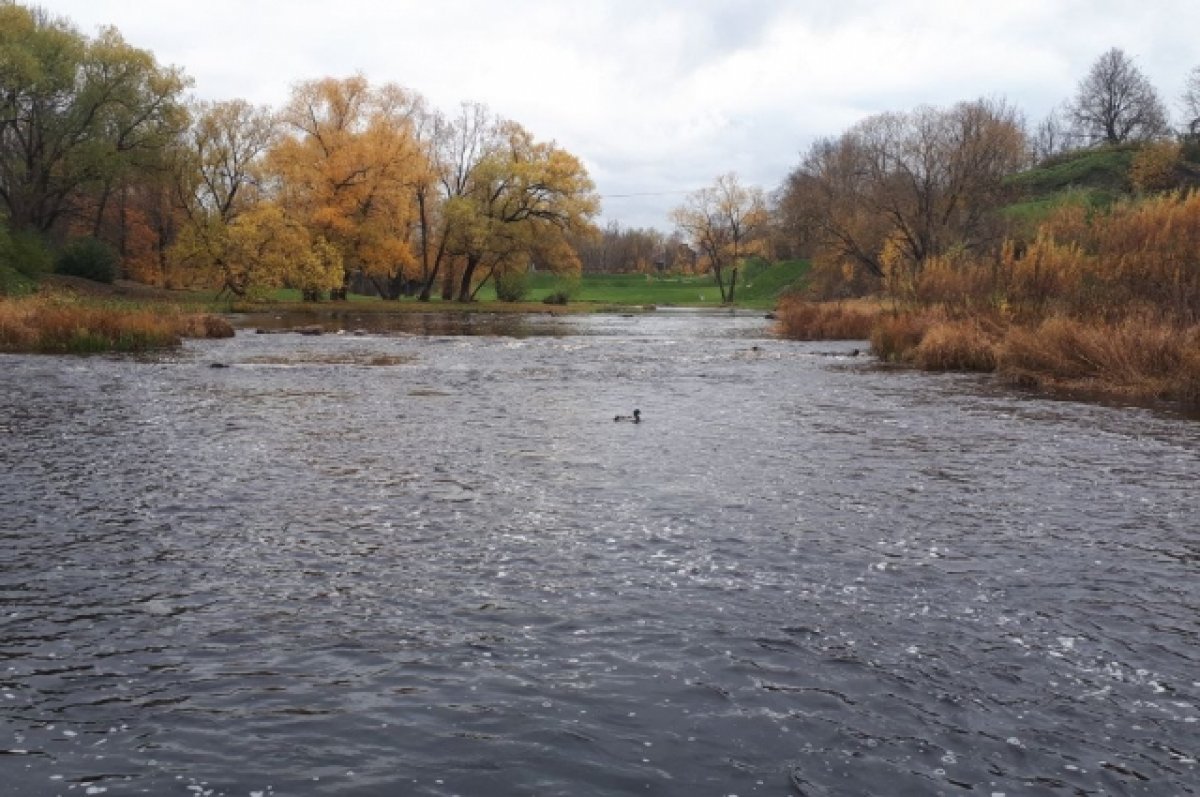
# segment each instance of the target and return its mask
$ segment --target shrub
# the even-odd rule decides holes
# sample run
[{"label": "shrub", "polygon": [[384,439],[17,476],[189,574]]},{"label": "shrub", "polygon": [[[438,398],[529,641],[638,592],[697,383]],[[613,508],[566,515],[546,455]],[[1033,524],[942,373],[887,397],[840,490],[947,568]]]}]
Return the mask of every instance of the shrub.
[{"label": "shrub", "polygon": [[780,305],[776,313],[781,334],[787,338],[799,340],[864,340],[870,337],[872,329],[880,314],[877,307],[839,303],[819,303],[788,297]]},{"label": "shrub", "polygon": [[231,337],[234,329],[220,316],[192,314],[172,306],[143,306],[89,302],[69,297],[36,296],[17,299],[0,299],[0,351],[63,353],[87,353],[105,351],[141,351],[177,345],[182,337]]},{"label": "shrub", "polygon": [[984,329],[979,322],[969,320],[936,323],[927,330],[916,347],[913,355],[914,363],[924,370],[945,370],[991,372],[996,369],[998,358],[996,341]]},{"label": "shrub", "polygon": [[95,238],[81,238],[73,241],[66,246],[60,254],[56,266],[56,271],[61,274],[78,277],[104,283],[112,283],[117,276],[118,262],[117,254],[107,245]]},{"label": "shrub", "polygon": [[30,292],[34,286],[34,282],[40,275],[49,271],[51,266],[51,256],[38,235],[27,232],[14,232],[9,230],[6,225],[0,223],[0,295],[16,295]]},{"label": "shrub", "polygon": [[554,291],[549,294],[542,300],[544,304],[551,305],[567,305],[569,301],[570,297],[565,291],[560,289]]},{"label": "shrub", "polygon": [[871,330],[870,339],[873,353],[882,359],[897,362],[913,362],[916,351],[933,322],[928,316],[906,313],[889,315],[881,317]]},{"label": "shrub", "polygon": [[512,271],[497,276],[495,284],[497,298],[501,301],[508,302],[521,302],[527,297],[529,290],[529,281],[526,271]]},{"label": "shrub", "polygon": [[1034,328],[1017,327],[1010,330],[1003,343],[999,363],[1001,371],[1012,381],[1030,384],[1055,384],[1091,388],[1102,387],[1109,392],[1136,396],[1196,401],[1200,381],[1200,327],[1184,328],[1145,318],[1130,318],[1117,323],[1084,322],[1055,315]]}]

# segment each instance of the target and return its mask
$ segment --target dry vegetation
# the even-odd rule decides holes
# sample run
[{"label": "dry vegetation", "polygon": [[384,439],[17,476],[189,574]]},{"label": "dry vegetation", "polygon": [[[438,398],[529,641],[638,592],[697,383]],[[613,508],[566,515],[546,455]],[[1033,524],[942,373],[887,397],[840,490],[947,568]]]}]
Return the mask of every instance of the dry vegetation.
[{"label": "dry vegetation", "polygon": [[24,298],[0,298],[0,352],[79,353],[114,351],[141,351],[178,345],[183,338],[209,338],[232,337],[233,329],[229,322],[217,315],[192,312],[167,304],[148,306],[91,300],[68,295],[44,295]]},{"label": "dry vegetation", "polygon": [[786,337],[799,340],[868,339],[881,314],[881,308],[877,303],[862,301],[845,301],[834,303],[825,303],[809,301],[793,296],[787,296],[776,311],[780,333]]},{"label": "dry vegetation", "polygon": [[1008,241],[995,258],[975,258],[962,254],[927,259],[920,268],[887,273],[885,283],[893,309],[877,311],[865,334],[860,328],[842,330],[837,322],[846,312],[842,305],[786,304],[779,309],[783,334],[800,340],[820,336],[868,338],[880,358],[926,369],[995,372],[1016,383],[1038,387],[1080,389],[1135,398],[1155,398],[1200,404],[1200,193],[1173,193],[1121,203],[1102,214],[1079,207],[1064,207],[1042,224],[1031,241]]}]

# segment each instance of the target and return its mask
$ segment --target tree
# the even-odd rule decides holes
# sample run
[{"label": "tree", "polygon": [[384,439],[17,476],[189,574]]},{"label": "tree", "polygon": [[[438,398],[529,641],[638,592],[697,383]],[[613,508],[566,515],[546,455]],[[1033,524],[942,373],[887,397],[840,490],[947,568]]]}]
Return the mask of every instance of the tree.
[{"label": "tree", "polygon": [[169,256],[175,264],[207,280],[216,279],[221,287],[236,293],[249,287],[243,280],[230,278],[227,269],[233,267],[222,260],[232,251],[229,239],[231,227],[240,216],[256,208],[265,191],[264,157],[277,137],[277,127],[272,113],[266,107],[255,107],[241,100],[211,103],[203,102],[194,105],[191,124],[181,137],[174,165],[176,202],[183,215],[182,228]]},{"label": "tree", "polygon": [[1181,97],[1181,106],[1184,117],[1184,123],[1187,135],[1194,138],[1200,136],[1200,66],[1196,66],[1191,71],[1186,79],[1184,91]]},{"label": "tree", "polygon": [[1071,132],[1065,117],[1069,113],[1069,109],[1056,106],[1037,126],[1029,140],[1030,156],[1032,163],[1036,164],[1050,157],[1067,151],[1070,146]]},{"label": "tree", "polygon": [[[196,225],[187,225],[172,250],[178,264],[209,276],[209,281],[220,287],[221,292],[241,296],[287,285],[299,288],[307,299],[342,285],[344,269],[340,251],[322,238],[312,236],[307,227],[274,202],[261,202],[234,217],[216,231]],[[212,224],[220,223],[210,218]]]},{"label": "tree", "polygon": [[1082,136],[1095,143],[1119,144],[1129,141],[1147,141],[1163,135],[1168,131],[1167,113],[1153,86],[1122,50],[1114,47],[1100,56],[1080,83],[1074,100],[1070,106],[1071,118]]},{"label": "tree", "polygon": [[1004,179],[1022,166],[1025,156],[1023,125],[1017,110],[1000,101],[980,100],[959,104],[948,110],[924,107],[910,113],[887,113],[867,118],[836,139],[819,140],[812,146],[801,165],[790,174],[781,192],[781,204],[790,214],[790,224],[817,248],[818,258],[832,265],[848,265],[881,279],[886,269],[901,264],[915,274],[927,260],[955,248],[977,251],[997,242],[1001,236],[993,212],[1008,199]]},{"label": "tree", "polygon": [[453,299],[455,289],[454,272],[450,267],[450,241],[458,236],[456,225],[465,222],[470,217],[454,210],[464,203],[475,184],[475,173],[481,166],[487,153],[495,146],[493,139],[496,124],[485,105],[464,102],[457,117],[451,120],[435,112],[430,120],[419,128],[428,166],[416,183],[415,196],[418,208],[422,283],[419,300],[428,301],[439,275],[443,276],[442,299]]},{"label": "tree", "polygon": [[150,53],[127,45],[114,28],[105,28],[91,41],[66,22],[38,9],[30,10],[8,0],[0,0],[0,198],[15,228],[47,232],[67,216],[79,212],[86,194],[101,198],[92,205],[97,219],[103,216],[108,191],[123,178],[152,164],[186,121],[179,96],[189,83],[179,70],[160,67]]},{"label": "tree", "polygon": [[[767,237],[769,216],[764,193],[758,188],[741,186],[735,173],[728,173],[717,178],[713,185],[690,194],[682,205],[673,210],[671,216],[677,227],[693,242],[706,259],[715,276],[724,303],[734,302],[739,267],[747,256],[761,253]],[[724,278],[727,269],[729,274],[729,282],[727,287]]]},{"label": "tree", "polygon": [[[286,210],[307,225],[315,238],[323,238],[340,250],[349,278],[351,271],[386,280],[400,280],[413,273],[417,264],[412,239],[417,213],[413,189],[424,172],[423,153],[413,133],[413,118],[418,108],[417,96],[393,84],[373,89],[362,76],[345,79],[328,78],[299,84],[280,117],[288,132],[270,152],[269,165],[279,182],[280,202]],[[345,283],[337,292],[344,295]]]},{"label": "tree", "polygon": [[465,181],[446,202],[446,249],[463,261],[457,295],[458,301],[470,301],[487,280],[513,269],[527,268],[534,256],[555,272],[580,271],[579,259],[568,243],[568,235],[588,229],[599,205],[594,186],[580,160],[552,143],[537,142],[529,131],[513,121],[499,121],[484,131],[478,142],[482,145]]}]

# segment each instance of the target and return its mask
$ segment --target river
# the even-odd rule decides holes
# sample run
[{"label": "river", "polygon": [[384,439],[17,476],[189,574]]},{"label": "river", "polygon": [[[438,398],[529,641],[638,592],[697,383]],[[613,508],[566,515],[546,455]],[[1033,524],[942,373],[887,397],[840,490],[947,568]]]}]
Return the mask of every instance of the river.
[{"label": "river", "polygon": [[[344,335],[255,334],[252,328],[288,319],[246,318],[234,340],[189,342],[179,352],[139,357],[0,356],[0,787],[4,795],[757,795],[1171,795],[1200,793],[1200,423],[1160,410],[1061,401],[1008,391],[979,376],[921,374],[881,367],[849,344],[779,341],[759,315],[662,312],[625,316],[344,319]],[[613,423],[638,407],[644,423]]]}]

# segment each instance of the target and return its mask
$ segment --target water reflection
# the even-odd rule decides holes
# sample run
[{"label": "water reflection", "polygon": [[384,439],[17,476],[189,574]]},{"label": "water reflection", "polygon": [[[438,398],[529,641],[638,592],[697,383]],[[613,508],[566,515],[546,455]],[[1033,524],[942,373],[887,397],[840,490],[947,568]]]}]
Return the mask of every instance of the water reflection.
[{"label": "water reflection", "polygon": [[325,333],[360,334],[400,334],[430,336],[499,336],[521,338],[537,335],[562,336],[570,333],[571,327],[558,316],[548,313],[541,315],[502,313],[417,312],[401,313],[356,312],[352,310],[325,310],[317,312],[255,313],[239,314],[232,317],[237,326],[244,329],[283,332],[318,328]]},{"label": "water reflection", "polygon": [[[5,500],[0,543],[0,780],[12,794],[682,794],[1194,793],[1200,737],[1200,617],[1194,487],[1200,468],[1200,426],[1164,414],[1019,396],[974,377],[918,375],[878,368],[841,345],[779,342],[759,316],[653,315],[524,319],[528,336],[385,330],[315,336],[254,334],[252,321],[231,341],[200,341],[161,359],[0,357],[0,493]],[[645,422],[614,425],[612,416],[637,406]]]}]

